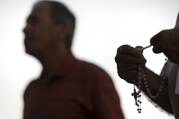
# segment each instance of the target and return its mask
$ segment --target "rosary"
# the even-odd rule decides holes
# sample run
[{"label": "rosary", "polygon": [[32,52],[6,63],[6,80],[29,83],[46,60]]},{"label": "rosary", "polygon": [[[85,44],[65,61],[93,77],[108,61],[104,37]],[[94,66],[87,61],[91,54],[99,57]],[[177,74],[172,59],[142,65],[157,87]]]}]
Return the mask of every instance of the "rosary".
[{"label": "rosary", "polygon": [[[147,82],[145,71],[143,67],[139,64],[138,67],[138,79],[136,83],[137,83],[138,87],[138,90],[134,84],[134,86],[133,93],[131,94],[134,98],[135,100],[135,104],[137,107],[138,114],[139,112],[140,114],[142,110],[141,105],[142,104],[141,97],[141,93],[142,81],[144,86],[146,90],[146,91],[149,96],[150,97],[154,99],[155,99],[159,96],[160,92],[162,92],[165,80],[165,76],[164,79],[163,77],[160,83],[160,85],[156,94],[152,94],[152,93],[149,87],[148,80]],[[148,48],[152,46],[150,45],[145,47],[137,46],[136,48],[141,51],[144,52],[142,51]]]}]

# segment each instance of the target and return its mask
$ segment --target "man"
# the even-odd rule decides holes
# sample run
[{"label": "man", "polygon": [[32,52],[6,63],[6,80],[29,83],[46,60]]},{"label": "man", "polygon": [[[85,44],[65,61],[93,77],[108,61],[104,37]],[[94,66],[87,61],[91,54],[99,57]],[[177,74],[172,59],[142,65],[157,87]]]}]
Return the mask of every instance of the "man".
[{"label": "man", "polygon": [[[151,44],[153,48],[154,53],[163,53],[167,56],[168,60],[165,65],[162,71],[160,76],[156,74],[150,70],[146,67],[145,66],[146,60],[142,54],[143,48],[138,47],[134,48],[128,45],[124,45],[119,47],[115,59],[117,66],[119,76],[125,80],[129,83],[136,85],[139,88],[153,101],[158,105],[169,113],[174,114],[175,118],[179,119],[179,101],[178,103],[179,97],[179,44],[179,27],[179,17],[178,15],[176,26],[176,28],[168,30],[164,30],[155,35],[151,40]],[[143,70],[138,70],[141,69]]]},{"label": "man", "polygon": [[73,14],[62,4],[58,2],[52,1],[38,1],[34,6],[31,13],[28,17],[26,27],[24,28],[25,40],[25,48],[27,53],[37,58],[41,62],[43,69],[41,76],[37,79],[32,81],[27,87],[24,94],[24,112],[23,119],[124,119],[123,113],[121,109],[119,97],[118,96],[111,79],[102,69],[98,67],[93,64],[78,60],[72,55],[71,48],[73,35],[75,27],[75,18]]}]

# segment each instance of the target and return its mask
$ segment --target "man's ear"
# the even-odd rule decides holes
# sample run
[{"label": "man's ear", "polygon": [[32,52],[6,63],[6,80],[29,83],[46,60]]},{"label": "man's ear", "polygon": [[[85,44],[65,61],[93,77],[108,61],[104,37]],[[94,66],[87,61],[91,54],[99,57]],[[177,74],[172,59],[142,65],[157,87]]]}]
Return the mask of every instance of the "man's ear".
[{"label": "man's ear", "polygon": [[68,25],[66,24],[59,24],[55,26],[55,31],[58,38],[62,39],[66,39],[66,37],[70,31],[70,29]]}]

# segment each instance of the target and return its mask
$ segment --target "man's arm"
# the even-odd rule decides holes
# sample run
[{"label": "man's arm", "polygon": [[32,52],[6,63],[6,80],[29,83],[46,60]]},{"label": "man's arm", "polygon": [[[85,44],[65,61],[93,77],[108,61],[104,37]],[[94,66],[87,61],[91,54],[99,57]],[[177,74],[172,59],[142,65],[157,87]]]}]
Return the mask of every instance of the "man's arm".
[{"label": "man's arm", "polygon": [[[147,97],[149,97],[153,102],[166,111],[171,114],[173,113],[170,102],[168,91],[168,79],[165,78],[156,74],[147,68],[145,68],[145,72],[148,85],[148,87],[152,94],[155,95],[158,93],[159,93],[159,96],[155,98],[150,97],[150,95],[148,94],[148,90],[147,92],[145,85],[144,87],[144,82],[142,82],[142,86],[141,89]],[[164,82],[165,83],[161,84],[161,80],[164,80]],[[162,88],[161,89],[161,92],[159,92],[160,89],[158,88]],[[164,86],[161,87],[159,86],[162,85]]]}]

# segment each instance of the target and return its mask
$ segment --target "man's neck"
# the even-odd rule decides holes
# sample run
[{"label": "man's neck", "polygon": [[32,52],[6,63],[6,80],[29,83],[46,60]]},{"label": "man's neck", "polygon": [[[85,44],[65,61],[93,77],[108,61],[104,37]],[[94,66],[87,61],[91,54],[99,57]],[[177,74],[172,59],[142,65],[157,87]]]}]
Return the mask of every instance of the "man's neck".
[{"label": "man's neck", "polygon": [[69,52],[65,49],[59,49],[57,50],[56,50],[46,53],[46,57],[45,55],[44,58],[42,58],[41,62],[43,66],[43,71],[46,76],[47,74],[47,77],[53,76],[53,75],[57,74],[63,70],[62,67],[62,66],[64,62],[64,58]]}]

